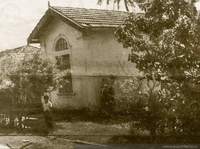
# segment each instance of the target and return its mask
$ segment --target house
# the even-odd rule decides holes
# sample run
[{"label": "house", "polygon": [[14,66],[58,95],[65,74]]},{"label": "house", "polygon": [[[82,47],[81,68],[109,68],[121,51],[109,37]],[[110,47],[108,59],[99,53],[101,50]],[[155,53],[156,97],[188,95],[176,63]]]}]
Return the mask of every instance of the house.
[{"label": "house", "polygon": [[71,75],[67,77],[68,82],[65,86],[61,86],[56,90],[51,93],[50,97],[53,103],[55,108],[68,108],[79,109],[85,107],[95,108],[99,106],[101,90],[102,79],[107,77],[113,74],[118,79],[128,75],[138,75],[139,73],[136,69],[134,64],[127,60],[130,53],[130,49],[124,49],[122,44],[118,43],[114,33],[116,27],[122,24],[124,20],[129,14],[128,12],[109,10],[89,9],[54,6],[49,6],[48,9],[27,39],[27,43],[30,44],[39,43],[43,51],[47,54],[57,57],[61,63],[66,65],[66,68],[71,69]]}]

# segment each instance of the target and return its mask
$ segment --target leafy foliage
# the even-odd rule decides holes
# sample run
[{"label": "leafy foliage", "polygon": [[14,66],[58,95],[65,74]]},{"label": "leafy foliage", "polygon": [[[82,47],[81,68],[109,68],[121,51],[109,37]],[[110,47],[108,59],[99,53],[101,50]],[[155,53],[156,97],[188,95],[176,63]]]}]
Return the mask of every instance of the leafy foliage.
[{"label": "leafy foliage", "polygon": [[115,109],[114,110],[115,106],[114,87],[114,83],[115,77],[113,76],[108,77],[110,78],[106,78],[102,80],[101,96],[100,101],[100,111],[104,116],[108,116],[112,115]]},{"label": "leafy foliage", "polygon": [[[126,11],[129,11],[129,6],[134,7],[135,6],[135,2],[143,2],[146,0],[123,0],[125,8],[126,8]],[[116,4],[117,4],[119,10],[120,6],[121,0],[114,0],[113,3]],[[100,6],[103,2],[103,0],[98,0],[98,2],[97,2]],[[107,5],[109,5],[111,0],[106,0]]]},{"label": "leafy foliage", "polygon": [[[62,80],[64,76],[68,73],[64,71],[61,72],[56,66],[55,59],[48,56],[42,53],[41,51],[35,49],[25,52],[12,53],[1,58],[1,69],[2,69],[0,73],[1,77],[0,84],[0,100],[2,107],[1,113],[6,113],[10,118],[12,122],[14,117],[22,118],[22,116],[26,116],[28,113],[32,112],[36,113],[41,111],[41,97],[45,92],[49,92],[55,88],[59,79]],[[28,46],[25,50],[29,50]]]},{"label": "leafy foliage", "polygon": [[162,0],[150,0],[139,4],[140,8],[144,11],[143,15],[132,14],[125,20],[124,24],[117,28],[115,33],[118,41],[123,44],[124,48],[131,48],[131,53],[128,59],[137,65],[136,66],[143,74],[146,79],[147,88],[146,92],[141,93],[147,95],[142,97],[147,99],[146,113],[144,109],[145,104],[141,108],[142,113],[138,113],[141,122],[149,131],[150,129],[152,135],[156,134],[158,130],[162,128],[162,133],[170,132],[171,130],[176,134],[190,134],[197,133],[199,122],[198,115],[199,111],[197,107],[196,113],[192,112],[193,110],[190,105],[196,104],[199,108],[198,90],[195,90],[199,84],[200,48],[200,44],[199,40],[200,30],[200,17],[194,5],[195,1],[175,0],[177,1],[170,0],[166,1]]},{"label": "leafy foliage", "polygon": [[54,66],[53,62],[40,52],[37,52],[39,51],[29,54],[22,53],[18,55],[12,56],[14,55],[8,56],[7,55],[6,60],[3,65],[5,69],[2,72],[2,74],[3,78],[7,78],[9,80],[13,83],[13,85],[12,89],[18,94],[24,95],[32,99],[40,98],[43,93],[46,92],[49,87],[49,86],[53,86],[53,70]]}]

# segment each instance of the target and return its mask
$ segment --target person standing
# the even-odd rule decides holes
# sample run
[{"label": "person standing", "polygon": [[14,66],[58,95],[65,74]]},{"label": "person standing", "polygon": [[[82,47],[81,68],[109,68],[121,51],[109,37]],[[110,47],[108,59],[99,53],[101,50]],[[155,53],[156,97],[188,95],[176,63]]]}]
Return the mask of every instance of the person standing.
[{"label": "person standing", "polygon": [[53,107],[51,102],[49,100],[49,96],[48,95],[44,95],[43,100],[44,98],[43,108],[44,116],[46,125],[48,129],[52,129],[53,128],[52,115],[52,107]]}]

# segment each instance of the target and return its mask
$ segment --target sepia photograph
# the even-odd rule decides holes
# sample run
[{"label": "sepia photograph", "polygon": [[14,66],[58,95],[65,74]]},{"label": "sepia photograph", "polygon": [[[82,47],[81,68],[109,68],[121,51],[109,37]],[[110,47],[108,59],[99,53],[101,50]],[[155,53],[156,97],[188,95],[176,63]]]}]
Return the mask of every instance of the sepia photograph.
[{"label": "sepia photograph", "polygon": [[200,0],[0,0],[0,149],[196,149],[200,148],[200,12]]}]

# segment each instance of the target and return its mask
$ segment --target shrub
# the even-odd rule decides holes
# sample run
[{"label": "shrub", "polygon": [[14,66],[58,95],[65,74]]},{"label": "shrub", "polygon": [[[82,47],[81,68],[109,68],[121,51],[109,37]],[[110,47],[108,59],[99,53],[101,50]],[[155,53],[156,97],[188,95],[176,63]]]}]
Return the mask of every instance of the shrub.
[{"label": "shrub", "polygon": [[111,116],[109,115],[113,114],[115,105],[114,94],[115,94],[114,91],[114,85],[115,77],[113,76],[111,76],[102,80],[101,94],[100,103],[100,109],[101,113],[105,116]]}]

